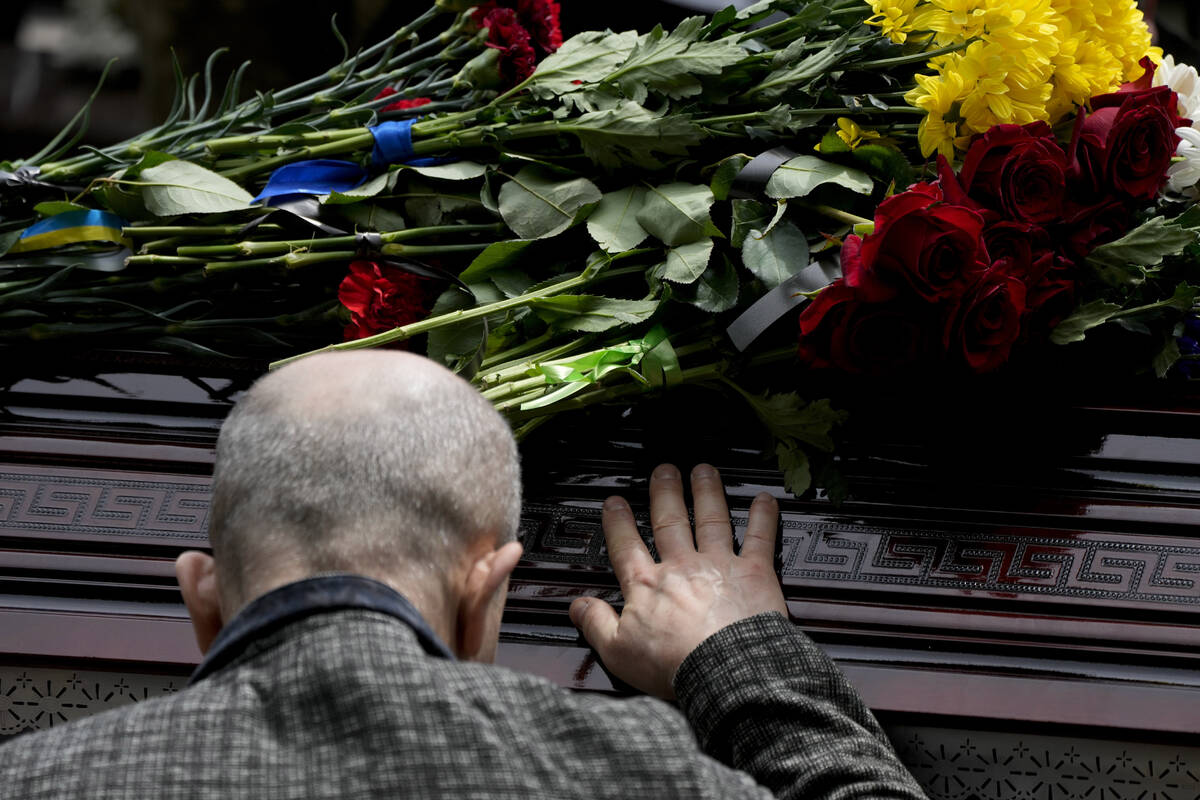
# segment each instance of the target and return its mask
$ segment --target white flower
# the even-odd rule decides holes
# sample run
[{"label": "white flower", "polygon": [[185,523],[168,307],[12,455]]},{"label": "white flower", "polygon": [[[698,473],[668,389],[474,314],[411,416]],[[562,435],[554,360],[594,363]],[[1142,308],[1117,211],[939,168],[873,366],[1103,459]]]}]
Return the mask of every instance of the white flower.
[{"label": "white flower", "polygon": [[1181,192],[1195,186],[1200,182],[1200,131],[1193,128],[1177,128],[1176,133],[1182,138],[1175,155],[1184,159],[1175,163],[1168,169],[1168,185],[1171,190]]},{"label": "white flower", "polygon": [[1153,86],[1166,85],[1176,92],[1179,104],[1179,115],[1192,120],[1192,127],[1200,130],[1200,75],[1194,67],[1186,64],[1176,64],[1172,55],[1166,55],[1153,76]]}]

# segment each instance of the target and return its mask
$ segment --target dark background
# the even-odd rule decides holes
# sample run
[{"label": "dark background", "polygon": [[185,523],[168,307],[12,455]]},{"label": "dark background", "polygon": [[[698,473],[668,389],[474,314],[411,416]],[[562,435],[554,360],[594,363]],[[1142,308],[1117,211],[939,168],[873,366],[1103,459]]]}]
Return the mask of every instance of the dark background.
[{"label": "dark background", "polygon": [[[329,20],[334,13],[352,49],[377,41],[426,8],[426,0],[325,0],[305,3],[283,0],[6,0],[0,13],[0,161],[33,154],[75,114],[94,87],[104,64],[114,56],[119,59],[93,109],[88,144],[107,144],[138,133],[164,117],[173,95],[172,47],[187,74],[201,70],[208,54],[222,45],[230,48],[217,73],[222,75],[247,58],[253,60],[244,91],[283,87],[338,63],[342,51],[330,31]],[[646,29],[659,21],[669,26],[693,9],[716,9],[730,0],[655,0],[587,2],[583,0],[561,0],[564,36],[592,28]],[[1196,65],[1200,23],[1200,4],[1193,0],[1143,0],[1146,6],[1154,5],[1162,45],[1178,59]]]}]

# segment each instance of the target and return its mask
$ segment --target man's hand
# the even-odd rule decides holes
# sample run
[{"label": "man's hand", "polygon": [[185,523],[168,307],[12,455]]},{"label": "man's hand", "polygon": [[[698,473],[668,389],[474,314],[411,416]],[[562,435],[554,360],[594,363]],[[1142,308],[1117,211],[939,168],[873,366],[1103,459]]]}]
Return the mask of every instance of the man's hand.
[{"label": "man's hand", "polygon": [[610,670],[627,683],[647,693],[666,699],[674,698],[673,678],[687,655],[705,639],[733,622],[772,610],[787,615],[787,607],[773,567],[774,546],[778,522],[778,504],[769,494],[761,493],[752,504],[741,555],[733,553],[731,522],[720,477],[715,468],[701,463],[692,472],[692,490],[695,503],[695,533],[694,538],[683,496],[681,475],[673,465],[660,465],[650,480],[650,509],[654,538],[662,563],[655,564],[639,535],[631,509],[623,498],[611,497],[605,502],[602,519],[610,558],[626,603],[620,617],[608,603],[594,598],[577,598],[571,605],[570,616]]}]

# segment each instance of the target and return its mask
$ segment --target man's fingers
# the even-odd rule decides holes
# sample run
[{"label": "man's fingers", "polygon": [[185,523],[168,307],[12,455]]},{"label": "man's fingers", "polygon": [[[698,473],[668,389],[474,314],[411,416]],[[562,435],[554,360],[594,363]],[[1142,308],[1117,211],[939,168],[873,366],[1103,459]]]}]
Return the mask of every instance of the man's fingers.
[{"label": "man's fingers", "polygon": [[655,469],[650,478],[650,514],[655,543],[660,556],[664,560],[695,552],[691,526],[683,496],[682,479],[679,471],[674,465],[664,464]]},{"label": "man's fingers", "polygon": [[574,600],[569,609],[570,619],[581,631],[588,642],[597,652],[604,661],[617,634],[619,618],[614,610],[607,602],[595,598],[581,597]]},{"label": "man's fingers", "polygon": [[777,502],[770,494],[763,492],[756,496],[751,506],[741,554],[743,558],[764,560],[768,565],[773,565],[775,544],[779,522],[779,511]]},{"label": "man's fingers", "polygon": [[629,578],[639,570],[654,568],[654,563],[640,535],[631,508],[622,497],[612,496],[605,501],[602,512],[602,524],[610,561],[624,593],[627,588]]},{"label": "man's fingers", "polygon": [[708,464],[699,464],[693,469],[691,478],[694,503],[695,535],[697,549],[702,552],[732,553],[732,531],[729,513],[721,478],[717,470]]}]

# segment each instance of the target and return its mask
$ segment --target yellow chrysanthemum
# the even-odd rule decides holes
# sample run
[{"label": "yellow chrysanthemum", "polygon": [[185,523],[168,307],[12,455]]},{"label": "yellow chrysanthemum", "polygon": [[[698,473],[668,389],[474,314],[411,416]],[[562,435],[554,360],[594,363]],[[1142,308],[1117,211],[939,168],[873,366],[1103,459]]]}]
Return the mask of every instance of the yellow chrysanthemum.
[{"label": "yellow chrysanthemum", "polygon": [[916,75],[917,85],[905,95],[905,99],[910,105],[927,111],[918,128],[918,141],[923,155],[927,157],[937,153],[953,158],[956,139],[959,135],[959,108],[972,87],[968,86],[959,72],[949,70],[939,75]]},{"label": "yellow chrysanthemum", "polygon": [[844,117],[839,117],[837,121],[838,129],[837,136],[853,150],[869,142],[881,143],[887,139],[879,132],[860,127],[854,120]]},{"label": "yellow chrysanthemum", "polygon": [[874,15],[866,20],[867,24],[879,27],[882,33],[895,43],[900,44],[907,42],[908,35],[915,30],[912,23],[913,12],[921,0],[867,0]]}]

